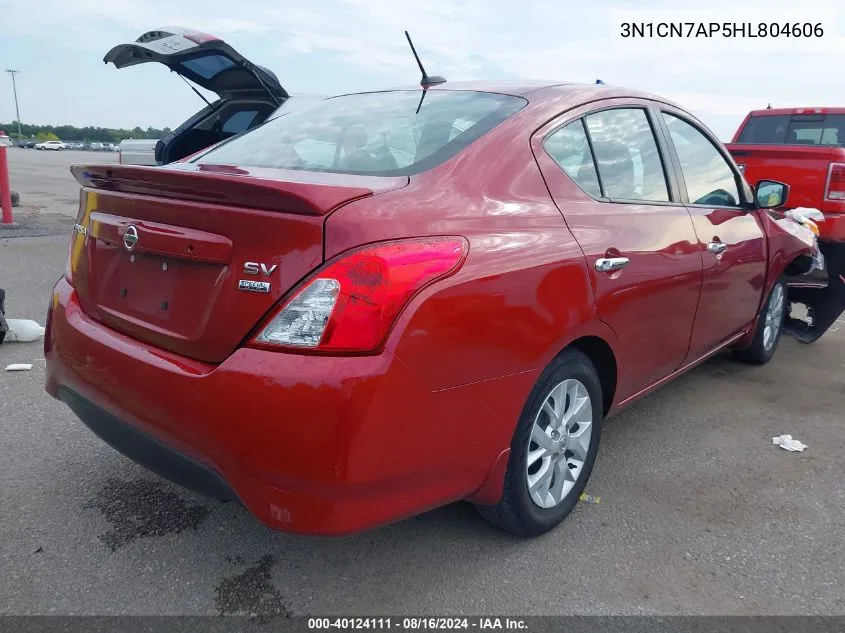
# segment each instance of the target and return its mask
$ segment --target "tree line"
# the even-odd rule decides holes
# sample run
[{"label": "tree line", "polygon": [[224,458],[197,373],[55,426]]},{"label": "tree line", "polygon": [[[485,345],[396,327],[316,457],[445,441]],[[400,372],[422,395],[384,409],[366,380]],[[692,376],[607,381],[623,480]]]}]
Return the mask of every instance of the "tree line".
[{"label": "tree line", "polygon": [[[161,138],[171,132],[170,128],[158,129],[151,127],[144,129],[137,127],[133,129],[120,129],[89,126],[85,127],[78,127],[70,125],[37,125],[21,123],[20,128],[21,135],[24,140],[34,140],[41,141],[52,140],[111,143],[117,143],[126,139],[156,139]],[[0,123],[0,128],[11,138],[17,138],[18,134],[17,122]]]}]

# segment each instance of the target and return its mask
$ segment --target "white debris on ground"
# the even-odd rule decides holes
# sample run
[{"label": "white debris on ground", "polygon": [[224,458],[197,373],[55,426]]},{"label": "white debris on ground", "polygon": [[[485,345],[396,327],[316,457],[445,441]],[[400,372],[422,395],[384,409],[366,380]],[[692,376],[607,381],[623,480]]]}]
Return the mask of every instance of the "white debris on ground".
[{"label": "white debris on ground", "polygon": [[28,371],[32,369],[33,365],[26,363],[19,363],[15,364],[11,364],[5,367],[5,371]]},{"label": "white debris on ground", "polygon": [[785,450],[792,452],[801,451],[805,450],[808,446],[795,439],[790,435],[785,434],[772,438],[773,444],[779,446]]},{"label": "white debris on ground", "polygon": [[44,335],[46,329],[35,321],[26,319],[6,319],[8,330],[4,342],[32,342],[40,340]]}]

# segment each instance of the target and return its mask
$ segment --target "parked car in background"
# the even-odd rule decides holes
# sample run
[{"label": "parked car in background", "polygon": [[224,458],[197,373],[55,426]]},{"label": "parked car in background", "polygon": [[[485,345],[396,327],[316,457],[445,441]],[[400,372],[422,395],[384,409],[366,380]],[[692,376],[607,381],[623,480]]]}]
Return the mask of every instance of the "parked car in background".
[{"label": "parked car in background", "polygon": [[12,147],[13,145],[13,141],[7,136],[0,136],[0,146],[5,147]]},{"label": "parked car in background", "polygon": [[19,147],[29,149],[35,148],[36,142],[31,140],[26,140],[28,141],[22,141],[19,143]]},{"label": "parked car in background", "polygon": [[60,151],[66,149],[66,145],[62,141],[49,140],[51,141],[40,142],[35,144],[35,148],[39,150],[43,150]]},{"label": "parked car in background", "polygon": [[788,186],[763,180],[752,190],[719,140],[688,111],[655,95],[603,85],[470,83],[339,96],[289,113],[176,164],[155,167],[87,165],[72,168],[83,190],[66,273],[53,289],[44,344],[48,393],[64,402],[100,437],[150,469],[219,499],[238,499],[267,525],[283,531],[337,535],[361,531],[462,499],[473,501],[490,522],[516,535],[534,536],[552,529],[573,510],[594,466],[604,419],[724,349],[746,363],[766,364],[775,354],[789,300],[788,282],[809,273],[818,254],[812,231],[772,210],[787,202]]},{"label": "parked car in background", "polygon": [[155,147],[158,140],[142,139],[125,139],[118,145],[119,159],[119,164],[154,166],[158,164],[155,158]]},{"label": "parked car in background", "polygon": [[[119,69],[143,63],[157,62],[162,64],[191,82],[217,95],[218,99],[192,116],[164,139],[146,141],[124,141],[120,150],[122,163],[146,165],[171,163],[185,158],[208,147],[260,125],[289,100],[290,96],[270,70],[252,63],[218,37],[186,28],[179,27],[154,30],[141,35],[135,42],[115,46],[104,57],[105,63],[112,63]],[[153,160],[148,156],[151,150],[154,155]]]},{"label": "parked car in background", "polygon": [[[845,260],[845,108],[794,108],[784,109],[768,108],[749,112],[727,147],[742,170],[748,182],[753,185],[763,180],[778,180],[790,185],[789,207],[808,207],[823,212],[825,220],[819,224],[819,237],[828,267],[839,268]],[[828,274],[828,284],[822,288],[795,288],[791,293],[796,302],[808,304],[812,323],[819,327],[808,328],[802,320],[787,319],[787,329],[799,340],[809,343],[815,341],[839,315],[835,299],[819,302],[816,296],[822,292],[836,298],[845,291],[845,278]]]}]

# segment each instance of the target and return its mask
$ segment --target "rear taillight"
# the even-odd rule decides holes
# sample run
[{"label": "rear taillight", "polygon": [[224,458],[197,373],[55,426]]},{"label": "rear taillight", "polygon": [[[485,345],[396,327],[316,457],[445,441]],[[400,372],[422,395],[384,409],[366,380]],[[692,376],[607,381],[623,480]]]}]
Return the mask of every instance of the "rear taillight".
[{"label": "rear taillight", "polygon": [[69,241],[64,275],[68,282],[73,285],[75,271],[80,261],[87,238],[89,213],[96,199],[96,193],[88,193],[83,190],[80,193],[80,202],[76,222],[72,229]]},{"label": "rear taillight", "polygon": [[825,199],[830,200],[845,200],[845,164],[841,163],[832,163],[829,168],[825,195]]},{"label": "rear taillight", "polygon": [[272,349],[293,349],[323,352],[373,352],[381,346],[402,309],[423,288],[456,272],[466,257],[468,245],[465,239],[457,237],[406,240],[367,246],[344,255],[319,270],[286,299],[250,341],[250,346]]}]

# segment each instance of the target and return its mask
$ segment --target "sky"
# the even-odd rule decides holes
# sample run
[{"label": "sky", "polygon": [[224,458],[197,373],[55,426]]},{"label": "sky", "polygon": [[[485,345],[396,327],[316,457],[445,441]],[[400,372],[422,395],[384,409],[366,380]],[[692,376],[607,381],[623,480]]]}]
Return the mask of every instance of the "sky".
[{"label": "sky", "polygon": [[[0,0],[4,31],[0,42],[0,65],[19,70],[17,81],[21,120],[28,123],[87,125],[110,127],[176,127],[204,105],[180,78],[157,63],[118,69],[101,61],[113,45],[132,41],[145,32],[174,24],[218,35],[252,61],[274,71],[290,94],[336,94],[417,84],[420,75],[402,32],[408,28],[429,73],[453,80],[528,78],[606,83],[649,91],[672,99],[702,119],[722,140],[729,140],[747,112],[753,108],[845,105],[839,61],[845,51],[845,4],[838,0],[731,0],[711,0],[697,10],[686,0],[519,0],[404,0],[311,0],[300,2],[285,0]],[[821,37],[725,37],[721,30],[712,37],[622,38],[623,23],[752,23],[755,32],[760,22],[821,25]],[[16,119],[10,76],[0,77],[0,122]]]}]

